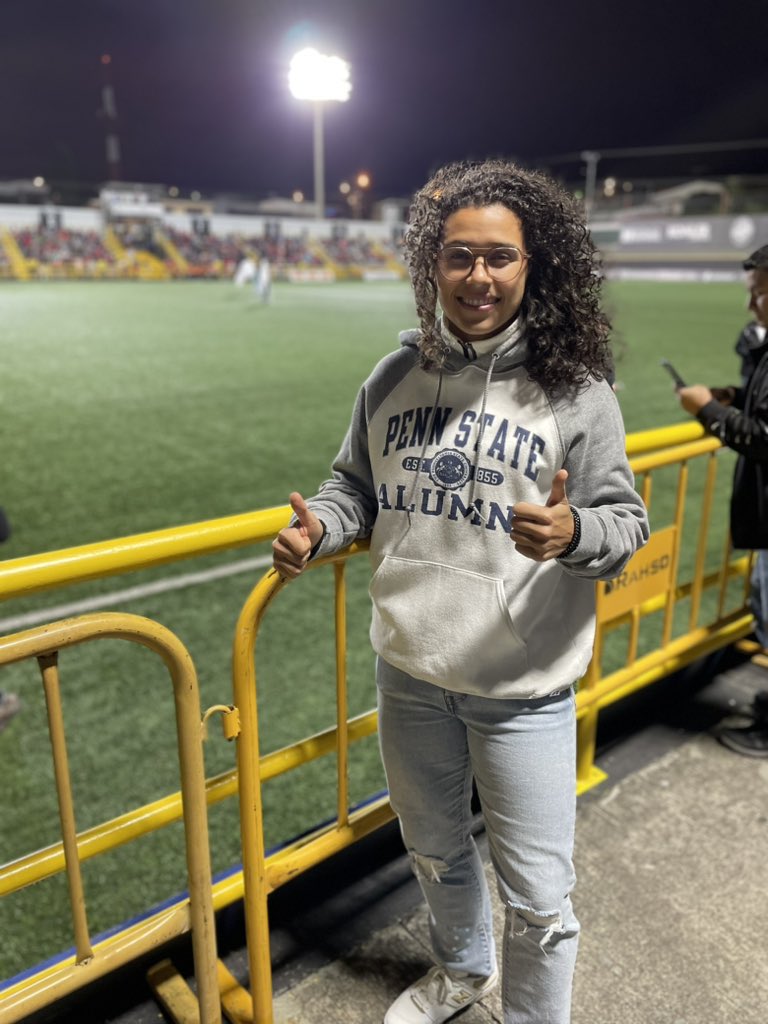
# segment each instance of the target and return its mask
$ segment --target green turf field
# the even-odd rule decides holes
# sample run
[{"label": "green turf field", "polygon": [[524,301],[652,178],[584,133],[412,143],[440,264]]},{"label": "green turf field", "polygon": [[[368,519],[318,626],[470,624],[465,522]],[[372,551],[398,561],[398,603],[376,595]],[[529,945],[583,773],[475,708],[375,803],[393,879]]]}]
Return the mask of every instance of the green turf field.
[{"label": "green turf field", "polygon": [[[2,555],[12,557],[281,504],[293,488],[310,494],[325,475],[345,429],[358,385],[377,360],[394,346],[399,329],[416,323],[409,291],[405,284],[276,285],[269,308],[227,283],[105,283],[0,284],[3,363],[3,470],[0,497],[15,530]],[[64,702],[80,829],[178,788],[169,683],[149,652],[106,641],[62,654]],[[658,359],[667,356],[690,381],[734,382],[738,375],[733,343],[746,316],[741,288],[734,284],[653,284],[632,282],[611,286],[607,298],[617,328],[619,398],[629,432],[685,420]],[[267,751],[329,724],[333,717],[331,575],[317,571],[279,597],[280,614],[268,617],[258,649],[262,746]],[[40,682],[34,665],[0,669],[0,687],[18,691],[25,710],[0,737],[0,864],[59,837]],[[198,666],[203,706],[230,702],[230,643],[237,614],[254,581],[253,574],[241,574],[164,594],[130,600],[120,608],[156,618],[179,635]],[[95,931],[111,926],[186,887],[179,828],[85,864],[87,902]],[[57,879],[0,901],[0,978],[70,945],[64,887]],[[333,763],[314,765],[265,787],[267,842],[274,845],[334,812]],[[372,658],[367,646],[366,564],[360,558],[350,566],[350,683],[353,714],[373,705]],[[264,546],[58,591],[0,606],[0,618],[267,552]],[[211,826],[216,871],[240,859],[236,809],[228,805],[213,808]],[[357,800],[384,785],[374,740],[352,751],[352,799]],[[234,766],[234,750],[213,731],[206,754],[209,775]],[[669,505],[654,492],[654,514],[660,523]]]}]

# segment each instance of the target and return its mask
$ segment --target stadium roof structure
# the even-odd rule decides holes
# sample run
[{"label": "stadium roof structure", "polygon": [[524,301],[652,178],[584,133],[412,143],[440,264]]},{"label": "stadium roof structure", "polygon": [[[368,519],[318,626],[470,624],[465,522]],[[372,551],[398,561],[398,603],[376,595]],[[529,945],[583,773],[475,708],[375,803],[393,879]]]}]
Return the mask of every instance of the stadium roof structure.
[{"label": "stadium roof structure", "polygon": [[41,183],[41,179],[15,179],[6,181],[0,181],[0,201],[6,202],[8,201],[24,203],[45,203],[50,200],[51,190],[50,185],[46,182]]}]

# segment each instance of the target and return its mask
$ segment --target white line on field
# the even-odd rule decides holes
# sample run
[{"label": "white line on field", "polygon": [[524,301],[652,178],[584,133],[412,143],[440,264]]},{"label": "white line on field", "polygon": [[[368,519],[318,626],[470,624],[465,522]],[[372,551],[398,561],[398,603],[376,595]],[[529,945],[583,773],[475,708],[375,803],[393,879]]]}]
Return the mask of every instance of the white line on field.
[{"label": "white line on field", "polygon": [[91,611],[95,611],[154,595],[182,589],[235,575],[266,568],[272,564],[272,556],[265,555],[235,562],[227,565],[166,578],[58,606],[52,606],[16,616],[0,619],[0,631],[7,633]]}]

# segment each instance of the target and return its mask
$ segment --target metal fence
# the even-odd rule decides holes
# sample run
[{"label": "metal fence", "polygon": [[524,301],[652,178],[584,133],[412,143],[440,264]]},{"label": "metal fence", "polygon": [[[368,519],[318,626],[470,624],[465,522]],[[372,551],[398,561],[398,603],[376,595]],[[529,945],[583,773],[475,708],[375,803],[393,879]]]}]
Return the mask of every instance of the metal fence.
[{"label": "metal fence", "polygon": [[[10,1024],[137,957],[161,949],[173,936],[192,931],[198,997],[166,960],[149,971],[149,982],[174,1020],[218,1024],[222,1007],[231,1021],[273,1024],[268,912],[269,893],[393,818],[386,795],[349,807],[349,747],[377,730],[375,710],[350,719],[347,708],[346,564],[368,548],[364,543],[311,565],[312,572],[333,571],[335,579],[336,722],[325,730],[261,757],[259,749],[256,638],[266,612],[284,585],[272,571],[259,581],[244,604],[236,626],[233,655],[233,697],[201,712],[192,660],[177,639],[160,625],[137,617],[103,613],[44,626],[0,639],[0,664],[28,657],[40,659],[48,702],[62,826],[62,842],[0,867],[0,898],[62,870],[68,874],[76,954],[52,967],[28,971],[23,979],[0,990],[0,1024]],[[733,557],[728,536],[726,511],[731,480],[719,470],[723,449],[695,423],[629,436],[627,450],[654,525],[650,543],[632,559],[619,580],[596,584],[598,625],[593,659],[577,691],[579,793],[605,777],[593,763],[599,711],[708,653],[746,636],[753,625],[747,605],[750,556]],[[169,666],[177,712],[177,736],[183,790],[81,833],[76,830],[66,767],[66,752],[54,666],[59,648],[105,635],[125,637],[153,648]],[[274,509],[6,562],[0,566],[0,599],[268,540],[289,520],[289,508]],[[184,818],[190,893],[146,920],[92,946],[84,913],[78,863]],[[268,855],[265,849],[261,791],[267,781],[323,756],[336,758],[336,813],[333,821],[312,828],[298,840]],[[243,870],[211,884],[205,805],[239,795]],[[251,991],[242,987],[216,959],[214,911],[244,897]],[[222,714],[226,736],[237,741],[237,771],[203,780],[201,726],[214,712]],[[656,504],[670,507],[655,518]],[[657,494],[675,497],[662,503]]]}]

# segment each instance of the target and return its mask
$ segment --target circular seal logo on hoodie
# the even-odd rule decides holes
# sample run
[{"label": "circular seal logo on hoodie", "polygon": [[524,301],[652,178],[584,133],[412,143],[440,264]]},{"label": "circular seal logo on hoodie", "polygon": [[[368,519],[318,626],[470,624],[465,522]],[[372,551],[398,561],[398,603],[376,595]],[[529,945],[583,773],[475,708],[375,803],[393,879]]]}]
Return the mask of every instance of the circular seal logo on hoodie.
[{"label": "circular seal logo on hoodie", "polygon": [[454,449],[443,449],[432,458],[429,470],[429,478],[435,485],[448,490],[455,490],[461,488],[471,476],[471,463],[463,453]]}]

